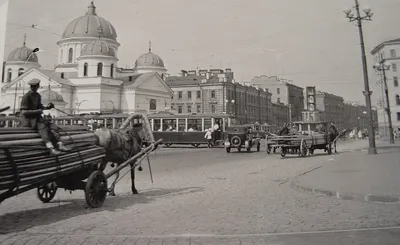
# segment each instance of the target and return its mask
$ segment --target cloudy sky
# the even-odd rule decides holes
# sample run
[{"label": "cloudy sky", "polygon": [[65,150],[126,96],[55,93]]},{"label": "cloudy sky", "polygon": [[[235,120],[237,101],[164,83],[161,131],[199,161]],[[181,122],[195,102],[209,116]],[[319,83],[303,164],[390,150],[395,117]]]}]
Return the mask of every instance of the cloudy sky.
[{"label": "cloudy sky", "polygon": [[[342,10],[354,6],[354,0],[171,0],[96,0],[97,14],[110,21],[116,29],[121,46],[119,50],[119,67],[133,67],[136,59],[140,54],[147,52],[149,39],[153,44],[153,52],[162,57],[171,75],[176,74],[182,69],[232,68],[237,81],[246,81],[257,75],[274,75],[293,80],[294,84],[301,86],[316,85],[318,89],[344,96],[344,100],[366,102],[362,94],[363,82],[358,30],[354,23],[348,23]],[[31,47],[39,46],[45,51],[39,54],[40,62],[45,69],[52,69],[57,61],[57,42],[68,23],[75,18],[85,14],[90,1],[74,0],[11,0],[9,7],[5,56],[14,48],[22,45],[24,33],[28,36],[27,45]],[[368,52],[382,41],[400,37],[400,29],[399,0],[361,0],[360,5],[372,8],[374,15],[372,22],[364,22],[365,43]],[[379,87],[375,87],[376,77],[372,69],[373,60],[369,58],[369,72],[371,87],[375,95],[380,94]],[[28,27],[36,24],[36,29]]]}]

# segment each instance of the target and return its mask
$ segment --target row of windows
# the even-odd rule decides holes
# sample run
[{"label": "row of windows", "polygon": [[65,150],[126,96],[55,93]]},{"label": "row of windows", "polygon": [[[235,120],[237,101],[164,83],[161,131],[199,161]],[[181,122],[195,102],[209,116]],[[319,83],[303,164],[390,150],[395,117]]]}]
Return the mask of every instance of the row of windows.
[{"label": "row of windows", "polygon": [[[102,76],[103,74],[103,63],[99,62],[97,65],[97,76]],[[88,63],[84,63],[83,77],[84,76],[88,76],[88,71],[89,67]],[[110,77],[113,77],[114,73],[114,64],[111,64],[110,69]]]},{"label": "row of windows", "polygon": [[[187,105],[186,108],[187,110],[186,111],[187,113],[191,113],[195,112],[191,105]],[[177,106],[178,113],[183,113],[183,107],[184,106],[181,105]],[[197,113],[201,113],[201,105],[197,105],[196,107],[196,111]],[[211,109],[212,113],[215,113],[215,105],[211,105]],[[175,109],[175,107],[173,106],[170,107],[173,109]]]},{"label": "row of windows", "polygon": [[[199,99],[201,98],[201,91],[196,91],[196,98]],[[184,92],[180,91],[178,93],[178,99],[182,99],[183,97],[183,93]],[[188,91],[187,94],[187,98],[190,99],[192,98],[192,91]],[[215,91],[213,91],[215,90],[211,91],[211,94],[212,98],[215,98]]]},{"label": "row of windows", "polygon": [[[7,71],[7,82],[11,82],[12,76],[12,70],[10,67]],[[20,76],[25,72],[24,68],[20,68],[18,71],[18,77]]]}]

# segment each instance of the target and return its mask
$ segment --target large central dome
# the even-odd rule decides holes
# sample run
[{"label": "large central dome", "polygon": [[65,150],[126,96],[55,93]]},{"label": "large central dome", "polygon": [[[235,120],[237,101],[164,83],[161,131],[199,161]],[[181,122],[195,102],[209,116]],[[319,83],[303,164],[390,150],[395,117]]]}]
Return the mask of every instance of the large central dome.
[{"label": "large central dome", "polygon": [[88,8],[88,12],[83,16],[77,18],[71,22],[69,24],[65,30],[62,36],[63,39],[67,38],[76,37],[99,37],[111,39],[116,41],[117,35],[115,29],[110,22],[101,17],[97,16],[96,11],[96,7],[92,1]]}]

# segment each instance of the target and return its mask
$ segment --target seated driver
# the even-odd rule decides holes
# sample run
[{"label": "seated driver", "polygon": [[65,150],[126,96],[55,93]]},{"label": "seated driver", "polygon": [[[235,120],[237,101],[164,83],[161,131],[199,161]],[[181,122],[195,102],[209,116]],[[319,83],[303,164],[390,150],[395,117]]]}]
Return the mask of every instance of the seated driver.
[{"label": "seated driver", "polygon": [[[41,95],[37,92],[40,86],[40,79],[33,79],[28,82],[30,86],[30,90],[22,97],[20,109],[21,111],[20,121],[22,127],[29,127],[33,129],[37,130],[42,139],[45,143],[50,152],[50,154],[55,155],[61,154],[60,150],[61,151],[69,151],[70,149],[63,145],[64,144],[60,141],[60,137],[57,131],[58,127],[49,120],[45,120],[42,116],[43,110],[46,110],[54,108],[54,104],[50,103],[45,107],[42,104],[41,99]],[[58,150],[54,148],[52,141],[53,138],[58,145]]]}]

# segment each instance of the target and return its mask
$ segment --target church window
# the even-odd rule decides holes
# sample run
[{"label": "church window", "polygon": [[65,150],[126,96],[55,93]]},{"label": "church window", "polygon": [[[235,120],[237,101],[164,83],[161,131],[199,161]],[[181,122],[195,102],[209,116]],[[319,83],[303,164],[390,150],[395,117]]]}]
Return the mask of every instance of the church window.
[{"label": "church window", "polygon": [[131,76],[129,76],[129,81],[132,81],[133,77]]},{"label": "church window", "polygon": [[215,98],[215,91],[213,89],[211,92],[211,98]]},{"label": "church window", "polygon": [[98,63],[97,68],[97,76],[102,76],[103,64],[102,63]]},{"label": "church window", "polygon": [[21,76],[24,72],[24,68],[20,68],[18,71],[18,76]]},{"label": "church window", "polygon": [[60,58],[62,64],[63,62],[63,50],[61,48]]},{"label": "church window", "polygon": [[73,49],[71,48],[69,49],[68,58],[68,63],[72,63],[73,57]]},{"label": "church window", "polygon": [[61,73],[61,78],[64,79],[64,72]]},{"label": "church window", "polygon": [[398,95],[395,96],[396,100],[396,105],[400,105],[400,96]]},{"label": "church window", "polygon": [[157,103],[155,99],[150,99],[150,110],[156,110],[157,106],[156,107]]},{"label": "church window", "polygon": [[398,87],[398,77],[393,77],[394,85],[394,87]]},{"label": "church window", "polygon": [[88,63],[84,63],[84,68],[83,75],[86,76],[88,75]]},{"label": "church window", "polygon": [[114,64],[111,64],[110,71],[110,77],[113,78],[114,72]]},{"label": "church window", "polygon": [[12,70],[10,69],[12,68],[8,69],[7,76],[7,82],[11,82],[12,74]]}]

